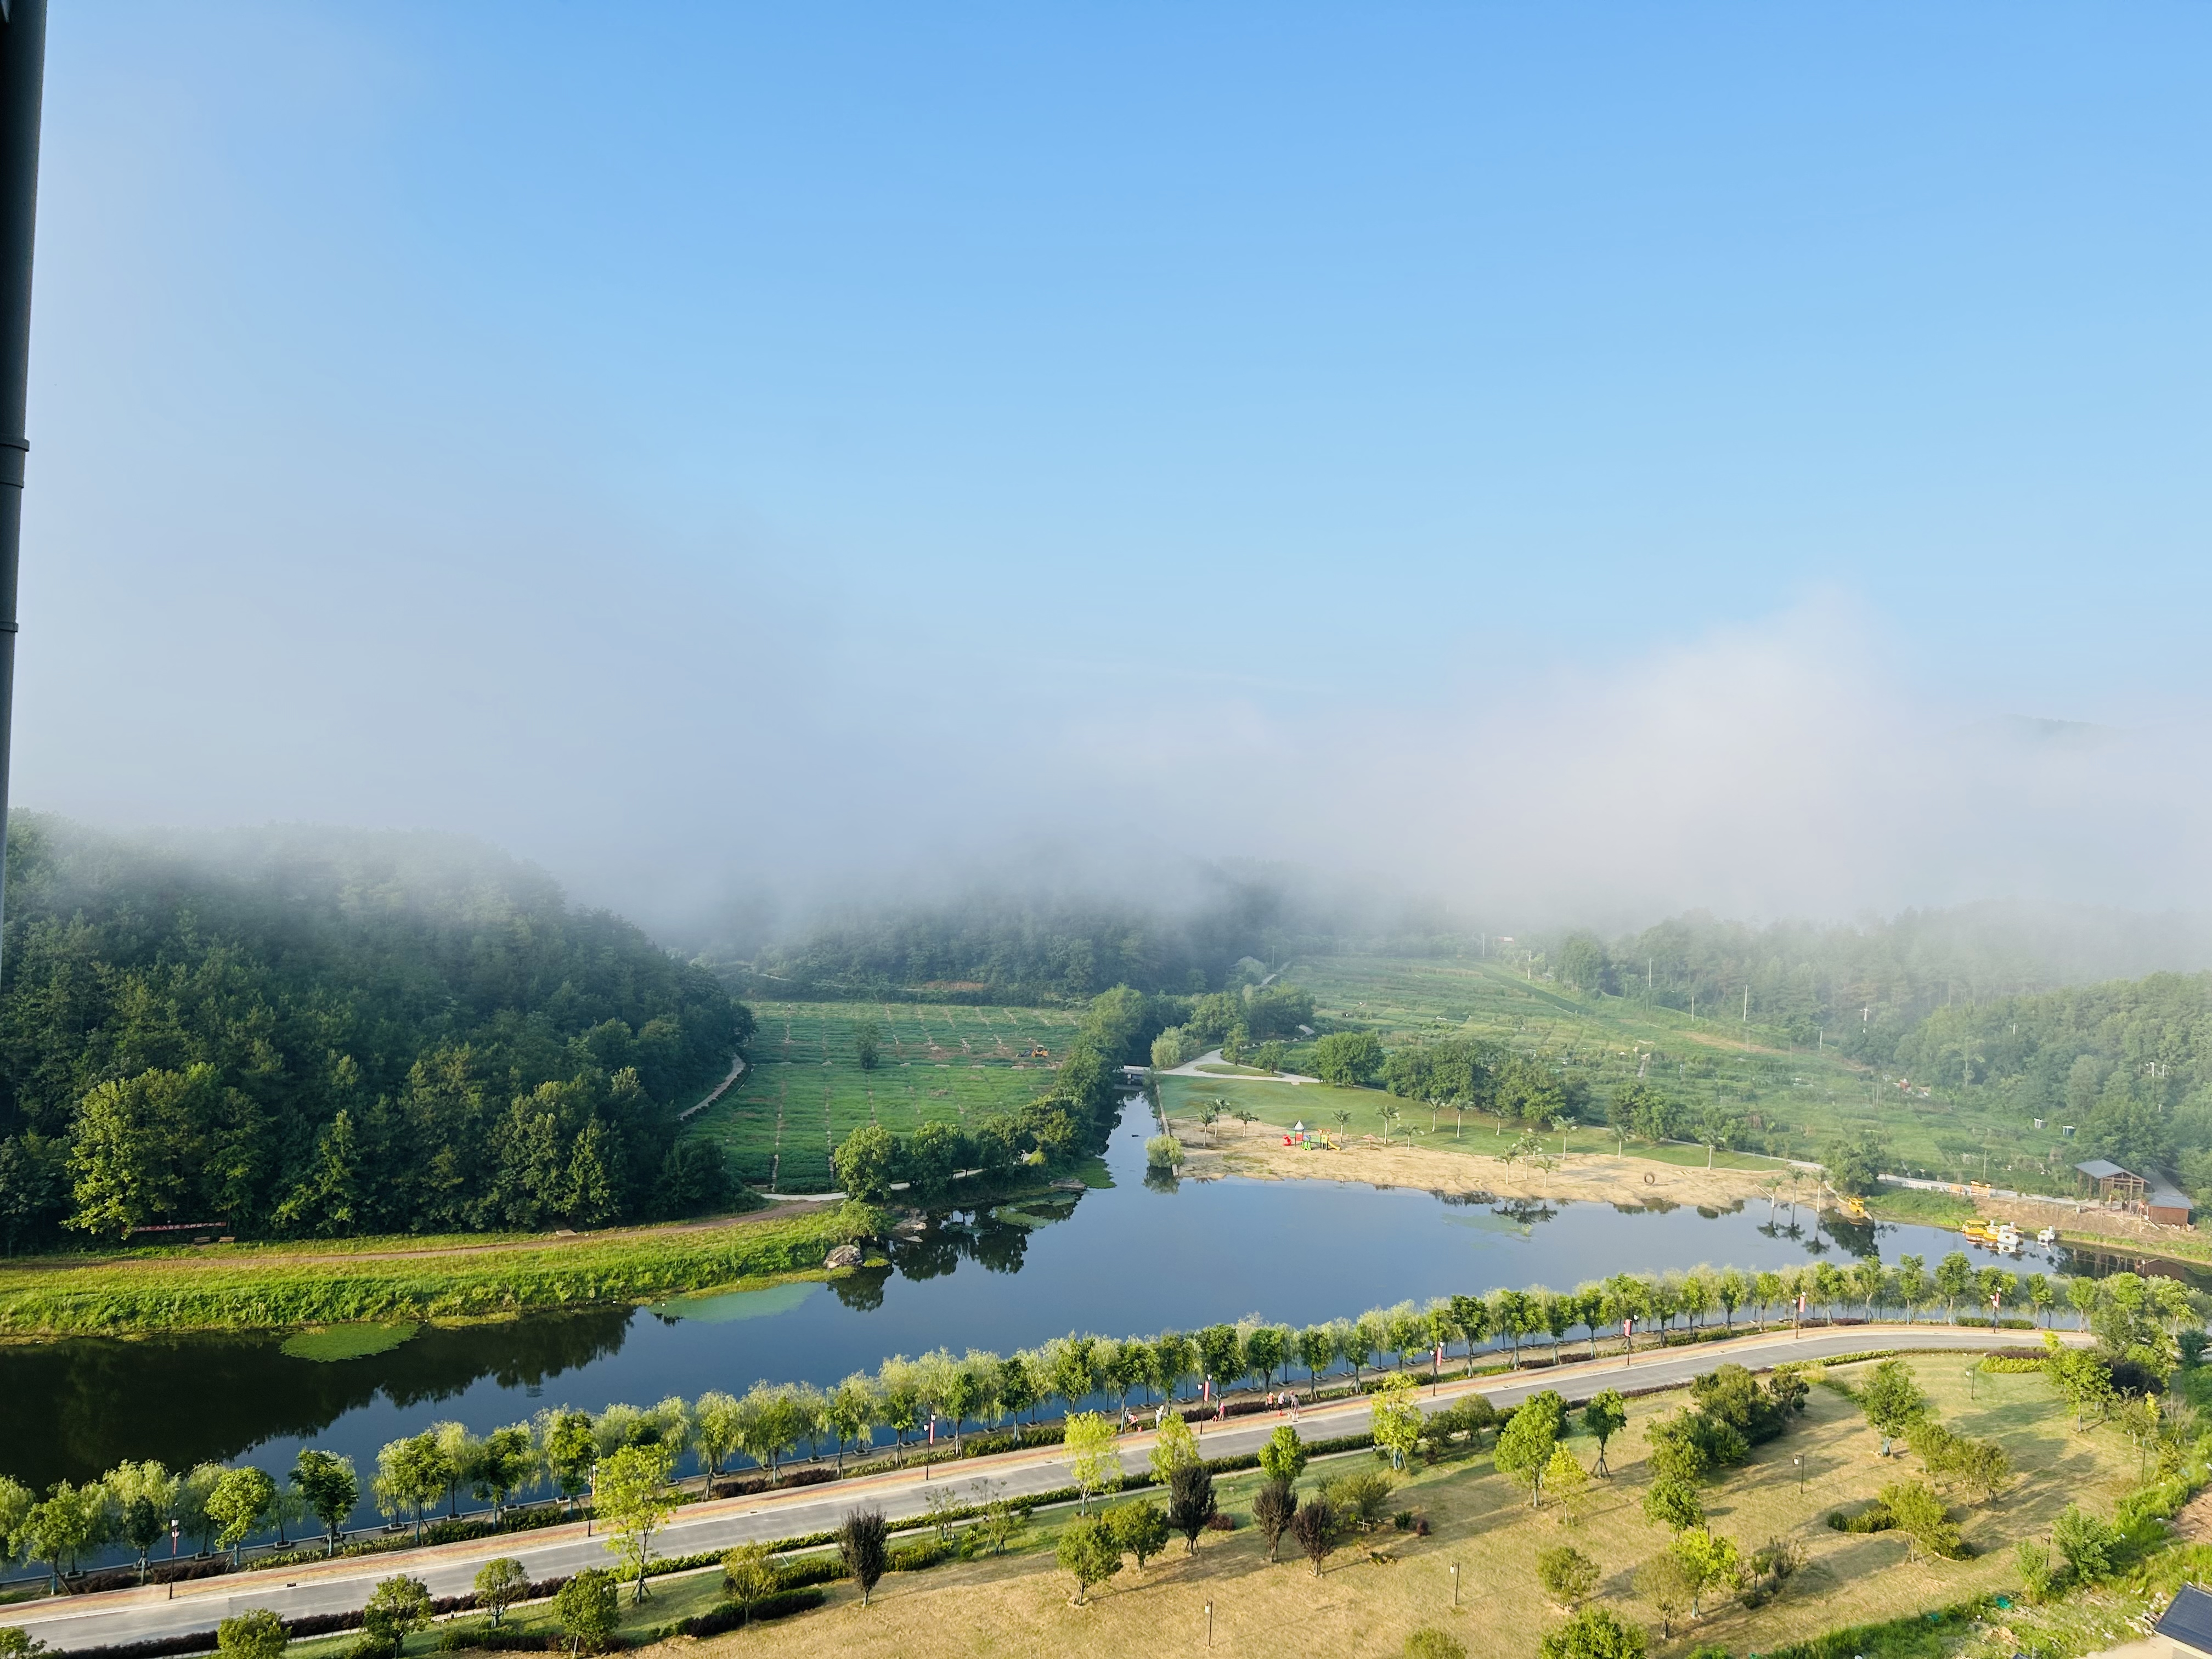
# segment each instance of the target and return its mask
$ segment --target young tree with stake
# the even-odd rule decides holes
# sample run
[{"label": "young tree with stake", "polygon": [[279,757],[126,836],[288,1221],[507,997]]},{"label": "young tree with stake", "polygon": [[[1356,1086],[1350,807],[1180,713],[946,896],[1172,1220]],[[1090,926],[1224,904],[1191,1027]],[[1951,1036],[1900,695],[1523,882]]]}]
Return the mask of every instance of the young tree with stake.
[{"label": "young tree with stake", "polygon": [[674,1455],[665,1445],[640,1443],[622,1447],[600,1462],[596,1485],[595,1511],[608,1530],[605,1546],[635,1577],[634,1602],[641,1603],[649,1595],[645,1580],[652,1556],[651,1538],[676,1507],[676,1496],[667,1485]]}]

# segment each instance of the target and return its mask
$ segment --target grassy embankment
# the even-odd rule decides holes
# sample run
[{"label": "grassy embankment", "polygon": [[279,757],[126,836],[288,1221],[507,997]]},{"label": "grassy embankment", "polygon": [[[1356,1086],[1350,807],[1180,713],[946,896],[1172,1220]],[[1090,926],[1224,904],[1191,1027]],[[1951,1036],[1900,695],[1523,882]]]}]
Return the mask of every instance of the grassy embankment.
[{"label": "grassy embankment", "polygon": [[[849,1584],[831,1584],[826,1608],[714,1640],[721,1651],[785,1656],[1001,1652],[1046,1655],[1184,1651],[1205,1643],[1206,1602],[1213,1602],[1217,1645],[1229,1651],[1395,1655],[1413,1627],[1438,1624],[1479,1652],[1527,1659],[1562,1616],[1534,1582],[1537,1552],[1569,1542],[1601,1566],[1595,1602],[1650,1630],[1658,1654],[1716,1644],[1733,1652],[1767,1652],[1838,1627],[1915,1619],[1899,1632],[1915,1653],[2080,1655],[2124,1638],[2144,1598],[2123,1588],[1999,1616],[1979,1628],[1961,1620],[1929,1628],[1917,1615],[1979,1595],[2017,1591],[2013,1542],[2043,1538],[2069,1501],[2107,1516],[2134,1470],[2135,1455],[2117,1426],[2075,1435],[2067,1410],[2039,1374],[1980,1376],[1970,1395],[1964,1355],[1914,1360],[1920,1382],[1954,1430],[2002,1443],[2020,1477],[1989,1505],[1954,1509],[1973,1553],[1966,1560],[1912,1564],[1896,1534],[1844,1534],[1824,1524],[1830,1510],[1855,1510],[1888,1481],[1919,1473],[1908,1455],[1885,1462],[1854,1403],[1816,1388],[1802,1425],[1706,1489],[1711,1525],[1749,1552],[1778,1535],[1800,1541],[1809,1559],[1778,1596],[1756,1609],[1726,1601],[1661,1641],[1654,1614],[1632,1588],[1635,1567],[1661,1552],[1668,1534],[1642,1516],[1646,1426],[1684,1400],[1680,1392],[1631,1401],[1632,1426],[1610,1449],[1613,1470],[1574,1525],[1556,1502],[1534,1511],[1486,1455],[1404,1476],[1390,1507],[1422,1511],[1432,1529],[1425,1539],[1389,1527],[1337,1549],[1317,1579],[1288,1540],[1276,1565],[1249,1519],[1256,1475],[1218,1478],[1219,1500],[1241,1522],[1233,1534],[1206,1534],[1194,1559],[1178,1540],[1142,1571],[1129,1562],[1081,1608],[1052,1551],[1073,1510],[1040,1512],[1014,1554],[887,1577],[865,1611]],[[635,1628],[670,1621],[712,1604],[715,1578],[671,1580],[633,1620]],[[1314,1464],[1301,1484],[1373,1463],[1360,1454]],[[1579,1435],[1568,1444],[1587,1466],[1595,1444]],[[531,1610],[523,1622],[550,1629],[550,1610]],[[1884,1643],[1870,1640],[1858,1650],[1889,1659]],[[1462,1571],[1455,1612],[1450,1567]],[[1802,1492],[1793,1458],[1806,1459]]]},{"label": "grassy embankment", "polygon": [[[823,1192],[833,1188],[829,1153],[853,1128],[875,1121],[902,1135],[935,1118],[963,1124],[991,1112],[1017,1109],[1046,1091],[1051,1069],[1079,1023],[1081,1011],[994,1006],[763,1002],[755,1006],[760,1026],[747,1051],[751,1069],[728,1094],[694,1121],[692,1132],[720,1140],[741,1179],[765,1186],[774,1171],[776,1190],[787,1193]],[[854,1026],[868,1020],[878,1027],[878,1064],[864,1070],[854,1042]],[[1030,1057],[1036,1045],[1049,1050],[1048,1059]]]},{"label": "grassy embankment", "polygon": [[26,1337],[138,1331],[278,1328],[347,1323],[495,1319],[538,1310],[646,1300],[685,1291],[822,1273],[823,1257],[837,1241],[837,1205],[810,1213],[629,1230],[607,1236],[434,1242],[413,1238],[344,1241],[341,1245],[243,1245],[126,1253],[98,1258],[46,1257],[0,1263],[0,1336]]}]

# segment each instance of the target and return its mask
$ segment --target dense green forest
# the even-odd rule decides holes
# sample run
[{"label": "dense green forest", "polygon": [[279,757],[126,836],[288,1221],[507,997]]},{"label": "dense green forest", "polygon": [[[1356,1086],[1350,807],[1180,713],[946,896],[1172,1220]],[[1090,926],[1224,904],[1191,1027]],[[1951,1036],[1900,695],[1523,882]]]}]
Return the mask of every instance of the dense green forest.
[{"label": "dense green forest", "polygon": [[218,1223],[240,1236],[313,1236],[594,1224],[726,1202],[730,1188],[713,1147],[676,1144],[676,1111],[723,1073],[752,1018],[708,969],[676,960],[616,915],[571,908],[545,874],[474,844],[422,835],[283,830],[168,842],[109,838],[58,819],[17,812],[9,825],[3,979],[0,977],[0,1231],[8,1248],[176,1223]]},{"label": "dense green forest", "polygon": [[2130,1167],[2173,1170],[2194,1195],[2212,1203],[2212,974],[2166,975],[1936,1010],[1902,1037],[1895,1059],[1915,1075],[1954,1089],[1980,1088],[1996,1094],[2024,1121],[2037,1118],[2073,1124],[2083,1156],[2103,1155]]}]

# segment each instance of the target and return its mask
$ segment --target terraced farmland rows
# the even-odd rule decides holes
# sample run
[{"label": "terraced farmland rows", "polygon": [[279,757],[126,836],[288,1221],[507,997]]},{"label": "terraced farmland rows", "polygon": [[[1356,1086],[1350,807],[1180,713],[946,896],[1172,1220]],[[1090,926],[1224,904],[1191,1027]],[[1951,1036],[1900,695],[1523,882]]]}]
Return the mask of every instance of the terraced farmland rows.
[{"label": "terraced farmland rows", "polygon": [[[741,1179],[785,1192],[823,1191],[831,1188],[830,1152],[850,1129],[872,1121],[902,1134],[933,1118],[959,1121],[1021,1105],[1045,1091],[1051,1068],[1079,1020],[1072,1010],[902,1004],[766,1002],[754,1006],[760,1026],[748,1052],[751,1067],[738,1085],[694,1122],[693,1132],[720,1139]],[[861,1069],[854,1038],[854,1026],[872,1019],[878,1029],[879,1063],[872,1072]],[[1040,1046],[1049,1051],[1048,1058],[1033,1058],[1029,1050]]]},{"label": "terraced farmland rows", "polygon": [[[1291,963],[1284,976],[1313,991],[1320,1013],[1376,1029],[1388,1043],[1450,1035],[1480,1036],[1575,1069],[1603,1100],[1619,1083],[1644,1077],[1694,1109],[1710,1103],[1789,1131],[1780,1149],[1799,1158],[1818,1158],[1837,1137],[1870,1129],[1910,1170],[1949,1180],[1996,1178],[1998,1184],[2063,1189],[2070,1156],[2055,1123],[2036,1132],[1984,1091],[1904,1090],[1898,1080],[1850,1064],[1832,1050],[1792,1048],[1781,1032],[1730,1017],[1727,1005],[1692,1019],[1678,1010],[1645,1006],[1636,996],[1582,995],[1496,962],[1334,956]],[[1311,1052],[1301,1047],[1291,1053],[1293,1066]]]}]

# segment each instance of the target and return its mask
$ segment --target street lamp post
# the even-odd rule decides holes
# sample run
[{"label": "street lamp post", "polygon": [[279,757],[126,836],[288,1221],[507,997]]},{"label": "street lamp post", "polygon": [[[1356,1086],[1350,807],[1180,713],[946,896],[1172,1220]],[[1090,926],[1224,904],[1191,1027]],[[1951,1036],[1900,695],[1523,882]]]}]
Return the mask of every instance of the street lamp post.
[{"label": "street lamp post", "polygon": [[1211,1600],[1205,1604],[1206,1621],[1206,1645],[1210,1650],[1213,1644],[1213,1623],[1214,1604]]},{"label": "street lamp post", "polygon": [[1455,1562],[1451,1564],[1449,1568],[1452,1583],[1452,1607],[1456,1610],[1459,1605],[1460,1577],[1461,1570],[1459,1564]]}]

